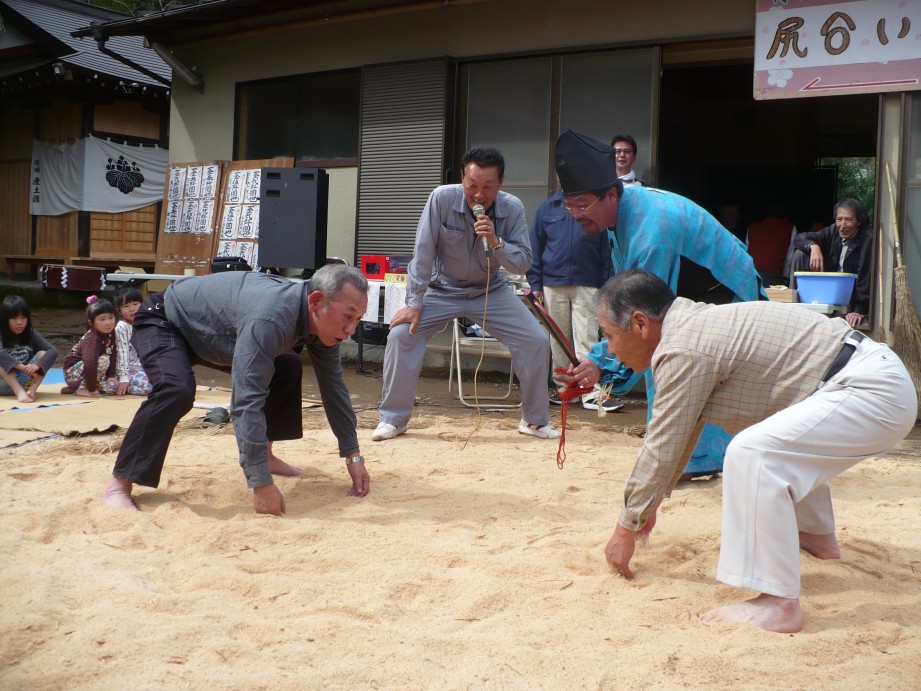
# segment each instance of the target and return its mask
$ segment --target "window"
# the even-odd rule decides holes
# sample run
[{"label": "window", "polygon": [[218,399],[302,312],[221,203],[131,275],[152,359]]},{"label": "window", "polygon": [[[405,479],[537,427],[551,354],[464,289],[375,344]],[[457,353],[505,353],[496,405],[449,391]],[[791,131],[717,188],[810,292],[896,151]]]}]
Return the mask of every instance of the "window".
[{"label": "window", "polygon": [[358,154],[361,75],[359,69],[243,84],[238,86],[237,103],[237,145],[235,157],[240,160],[268,158],[278,156],[293,156],[296,161],[322,161],[324,165],[356,165]]},{"label": "window", "polygon": [[532,217],[535,209],[547,196],[548,166],[548,149],[550,138],[551,58],[541,58],[473,64],[469,66],[467,76],[467,112],[466,149],[488,146],[497,148],[503,153],[506,163],[504,190],[520,198]]},{"label": "window", "polygon": [[654,178],[652,169],[653,155],[652,128],[656,81],[656,51],[652,48],[639,49],[565,56],[561,57],[560,132],[572,129],[608,143],[617,134],[629,134],[636,140],[638,150],[634,168],[637,177],[651,184]]},{"label": "window", "polygon": [[570,128],[608,143],[614,134],[630,134],[638,141],[639,151],[634,168],[638,177],[649,182],[653,181],[652,118],[658,59],[657,48],[636,49],[470,63],[463,67],[464,88],[461,111],[464,151],[475,146],[494,146],[502,152],[506,160],[506,179],[502,189],[522,199],[530,219],[554,186],[553,149],[558,134]]}]

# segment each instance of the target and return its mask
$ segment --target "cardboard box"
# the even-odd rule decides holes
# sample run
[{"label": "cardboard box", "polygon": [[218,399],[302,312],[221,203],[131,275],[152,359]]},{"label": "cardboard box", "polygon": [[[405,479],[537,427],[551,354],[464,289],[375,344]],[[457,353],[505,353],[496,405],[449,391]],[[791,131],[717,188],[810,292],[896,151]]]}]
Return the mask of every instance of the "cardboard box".
[{"label": "cardboard box", "polygon": [[412,257],[411,255],[365,255],[361,257],[361,263],[360,268],[365,277],[370,280],[385,280],[385,275],[389,273],[405,273],[407,267]]},{"label": "cardboard box", "polygon": [[790,303],[798,302],[798,294],[796,290],[792,290],[788,288],[766,288],[765,291],[770,301]]}]

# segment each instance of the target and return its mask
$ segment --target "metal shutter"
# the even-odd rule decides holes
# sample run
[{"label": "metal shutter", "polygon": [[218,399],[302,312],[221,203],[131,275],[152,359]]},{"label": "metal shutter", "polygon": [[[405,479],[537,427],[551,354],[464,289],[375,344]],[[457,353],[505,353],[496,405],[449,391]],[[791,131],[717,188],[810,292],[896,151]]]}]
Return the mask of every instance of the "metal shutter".
[{"label": "metal shutter", "polygon": [[417,224],[430,192],[443,181],[448,80],[448,61],[441,61],[366,67],[362,74],[362,99],[356,251],[356,265],[363,254],[412,254]]}]

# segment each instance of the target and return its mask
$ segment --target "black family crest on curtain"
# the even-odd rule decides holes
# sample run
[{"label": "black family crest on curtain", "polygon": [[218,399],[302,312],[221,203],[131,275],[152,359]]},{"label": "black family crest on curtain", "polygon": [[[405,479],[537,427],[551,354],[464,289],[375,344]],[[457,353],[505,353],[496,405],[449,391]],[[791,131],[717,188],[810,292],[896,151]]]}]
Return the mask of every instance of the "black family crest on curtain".
[{"label": "black family crest on curtain", "polygon": [[105,179],[111,187],[116,188],[124,194],[128,194],[142,185],[144,181],[144,177],[140,169],[134,161],[129,163],[125,157],[120,155],[115,163],[109,157],[106,167]]}]

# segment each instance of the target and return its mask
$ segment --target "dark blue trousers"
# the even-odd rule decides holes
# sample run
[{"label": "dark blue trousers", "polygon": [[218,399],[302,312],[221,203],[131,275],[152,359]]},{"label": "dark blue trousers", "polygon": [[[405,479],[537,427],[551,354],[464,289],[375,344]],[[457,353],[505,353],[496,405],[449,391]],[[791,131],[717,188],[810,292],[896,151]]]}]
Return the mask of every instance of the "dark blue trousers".
[{"label": "dark blue trousers", "polygon": [[[163,306],[163,293],[154,293],[143,303],[136,316],[134,326],[137,352],[152,385],[152,391],[141,405],[125,435],[113,471],[114,477],[152,488],[158,485],[171,437],[180,419],[194,406],[196,384],[192,366],[198,364],[229,372],[231,368],[217,366],[198,357],[188,344],[177,327],[167,320]],[[268,441],[274,441],[302,438],[301,387],[303,367],[299,355],[291,353],[278,356],[275,360],[275,370],[264,406]]]}]

